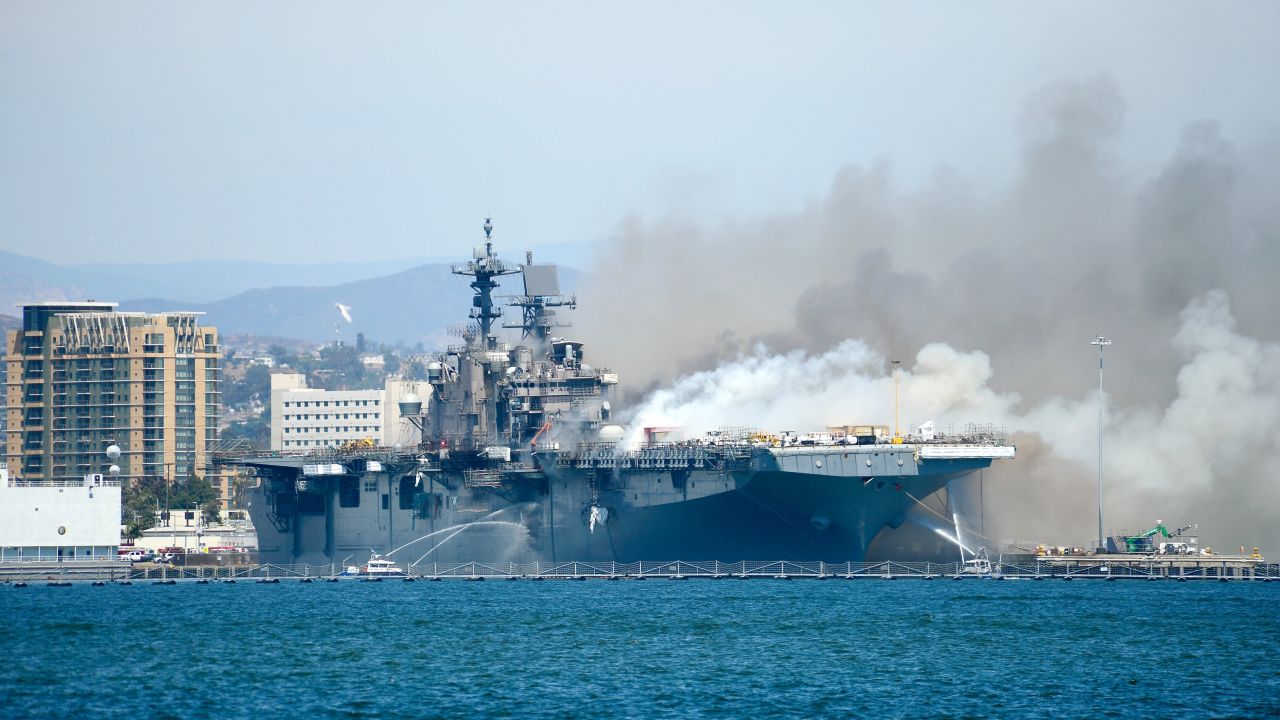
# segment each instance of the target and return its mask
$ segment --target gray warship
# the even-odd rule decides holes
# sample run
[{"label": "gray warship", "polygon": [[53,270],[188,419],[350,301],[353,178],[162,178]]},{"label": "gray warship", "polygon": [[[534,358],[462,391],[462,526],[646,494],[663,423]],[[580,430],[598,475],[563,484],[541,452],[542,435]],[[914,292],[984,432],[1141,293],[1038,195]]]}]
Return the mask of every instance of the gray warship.
[{"label": "gray warship", "polygon": [[[422,440],[416,447],[331,449],[296,455],[278,453],[223,459],[250,469],[258,482],[244,490],[263,562],[340,564],[380,555],[406,565],[458,562],[748,560],[861,561],[878,532],[904,523],[909,507],[956,479],[1015,454],[1001,434],[984,427],[945,437],[915,435],[903,438],[856,427],[806,435],[733,429],[678,440],[654,431],[638,444],[624,444],[622,428],[612,423],[620,378],[609,368],[587,364],[583,343],[552,334],[564,324],[556,311],[576,308],[577,298],[561,294],[555,265],[507,262],[494,253],[491,222],[486,219],[484,244],[452,272],[469,280],[475,296],[462,342],[426,359],[428,393],[398,398],[400,413],[417,427]],[[501,277],[522,274],[524,293],[507,300],[520,314],[520,322],[496,326],[503,313],[495,293]],[[501,342],[498,327],[519,331],[519,342]]]}]

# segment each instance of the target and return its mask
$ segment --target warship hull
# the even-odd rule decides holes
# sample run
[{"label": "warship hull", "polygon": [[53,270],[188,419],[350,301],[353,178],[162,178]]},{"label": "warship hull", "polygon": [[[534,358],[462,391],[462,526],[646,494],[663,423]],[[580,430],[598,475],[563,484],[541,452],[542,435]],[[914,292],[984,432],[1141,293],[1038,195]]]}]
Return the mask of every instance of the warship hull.
[{"label": "warship hull", "polygon": [[[463,473],[416,472],[412,465],[379,460],[374,471],[356,469],[368,462],[357,458],[326,464],[285,458],[253,460],[262,482],[248,496],[263,562],[345,565],[378,553],[407,566],[430,567],[438,563],[563,561],[712,560],[785,560],[861,561],[874,537],[885,528],[900,526],[909,507],[954,479],[985,467],[1012,447],[972,448],[966,456],[924,459],[919,448],[898,446],[894,449],[757,449],[733,467],[587,467],[580,463],[549,463],[545,470],[509,474],[500,482],[470,487]],[[318,466],[335,475],[306,474]]]},{"label": "warship hull", "polygon": [[[634,434],[612,423],[620,377],[607,367],[587,365],[582,342],[552,334],[567,325],[556,312],[577,307],[577,298],[561,294],[556,267],[534,263],[531,252],[520,266],[503,260],[493,249],[491,219],[486,219],[484,245],[450,272],[469,279],[474,295],[462,342],[422,359],[428,391],[396,398],[400,417],[415,428],[421,440],[413,450],[354,449],[309,435],[276,448],[329,446],[317,452],[241,460],[261,479],[245,499],[258,533],[261,558],[268,562],[346,565],[379,554],[405,565],[458,562],[741,560],[860,561],[880,530],[903,523],[908,507],[953,479],[1014,454],[1000,434],[976,426],[943,443],[928,423],[906,441],[883,426],[843,426],[801,436],[789,431],[778,435],[743,428],[717,430],[683,440],[678,428],[642,427],[645,443],[621,442]],[[520,322],[500,326],[521,332],[517,346],[501,341],[497,333],[503,311],[494,298],[501,277],[522,274],[524,290],[507,303],[520,311]],[[344,421],[321,397],[284,403],[281,409],[322,425]]]}]

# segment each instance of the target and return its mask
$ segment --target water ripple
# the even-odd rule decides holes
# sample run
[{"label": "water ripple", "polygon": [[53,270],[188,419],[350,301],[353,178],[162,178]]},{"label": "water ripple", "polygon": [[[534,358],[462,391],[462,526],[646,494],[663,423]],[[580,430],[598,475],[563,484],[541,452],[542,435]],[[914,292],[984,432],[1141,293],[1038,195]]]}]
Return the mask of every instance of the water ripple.
[{"label": "water ripple", "polygon": [[691,583],[359,583],[148,587],[0,588],[0,688],[4,688],[4,717],[346,718],[457,717],[786,717],[797,716],[958,717],[1263,717],[1280,713],[1280,596],[1276,584],[1048,583],[1006,590],[1004,585],[960,583]]}]

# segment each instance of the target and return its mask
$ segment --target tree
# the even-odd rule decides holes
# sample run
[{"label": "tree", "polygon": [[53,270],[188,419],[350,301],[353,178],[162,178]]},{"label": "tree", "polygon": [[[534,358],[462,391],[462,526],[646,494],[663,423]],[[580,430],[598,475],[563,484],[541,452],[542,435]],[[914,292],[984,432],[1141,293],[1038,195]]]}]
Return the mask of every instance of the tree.
[{"label": "tree", "polygon": [[269,450],[270,442],[270,420],[269,409],[259,418],[253,418],[243,421],[230,423],[219,435],[223,441],[232,441],[240,439],[246,440],[255,450]]},{"label": "tree", "polygon": [[224,403],[230,407],[237,407],[249,404],[256,400],[265,405],[270,397],[270,371],[265,366],[255,365],[248,368],[242,381],[224,383],[223,392]]},{"label": "tree", "polygon": [[296,356],[286,348],[280,345],[272,344],[268,349],[268,353],[274,360],[277,365],[294,365],[297,361]]},{"label": "tree", "polygon": [[136,484],[127,482],[122,489],[121,523],[126,526],[126,537],[130,539],[136,539],[142,536],[142,531],[155,526],[156,520],[157,497],[151,487],[145,486],[141,483]]},{"label": "tree", "polygon": [[193,510],[198,505],[202,507],[204,517],[207,522],[217,522],[219,518],[217,492],[209,481],[205,477],[195,476],[182,483],[174,485],[171,491],[169,503],[169,510]]},{"label": "tree", "polygon": [[427,379],[427,373],[425,368],[421,361],[417,360],[413,360],[406,365],[403,373],[407,380],[422,381]]},{"label": "tree", "polygon": [[394,351],[387,349],[382,354],[384,362],[384,370],[388,373],[394,373],[399,370],[401,362],[400,358]]}]

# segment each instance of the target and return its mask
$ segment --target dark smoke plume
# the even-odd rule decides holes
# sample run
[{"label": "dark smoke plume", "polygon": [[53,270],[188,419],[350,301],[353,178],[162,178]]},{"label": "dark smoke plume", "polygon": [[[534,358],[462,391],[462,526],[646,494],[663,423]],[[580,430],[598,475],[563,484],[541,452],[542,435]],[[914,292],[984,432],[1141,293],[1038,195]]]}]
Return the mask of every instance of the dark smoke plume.
[{"label": "dark smoke plume", "polygon": [[[985,524],[1003,537],[1084,543],[1094,535],[1097,350],[1087,342],[1099,332],[1116,340],[1107,351],[1108,527],[1146,528],[1158,517],[1170,523],[1200,522],[1209,542],[1280,547],[1280,455],[1276,441],[1280,388],[1275,367],[1279,326],[1270,318],[1280,296],[1273,278],[1280,266],[1280,193],[1274,150],[1242,154],[1213,121],[1192,121],[1162,167],[1150,178],[1129,177],[1113,156],[1125,116],[1124,100],[1106,77],[1053,84],[1029,99],[1019,125],[1020,166],[1010,185],[998,192],[978,192],[958,171],[940,170],[929,187],[913,193],[896,189],[888,165],[844,168],[822,200],[792,213],[705,225],[687,217],[627,218],[599,256],[578,325],[596,357],[616,367],[631,388],[664,388],[681,376],[717,369],[662,396],[667,410],[681,397],[704,401],[697,383],[738,376],[725,366],[768,367],[758,354],[798,352],[818,363],[847,339],[859,340],[879,357],[884,376],[889,358],[919,365],[922,349],[937,343],[967,362],[989,359],[990,374],[970,401],[942,405],[1002,415],[971,419],[1001,422],[1021,432],[1021,459],[985,473]],[[885,422],[882,406],[840,409],[849,422]],[[933,366],[920,376],[943,377],[947,371]],[[814,425],[832,413],[819,410]]]}]

